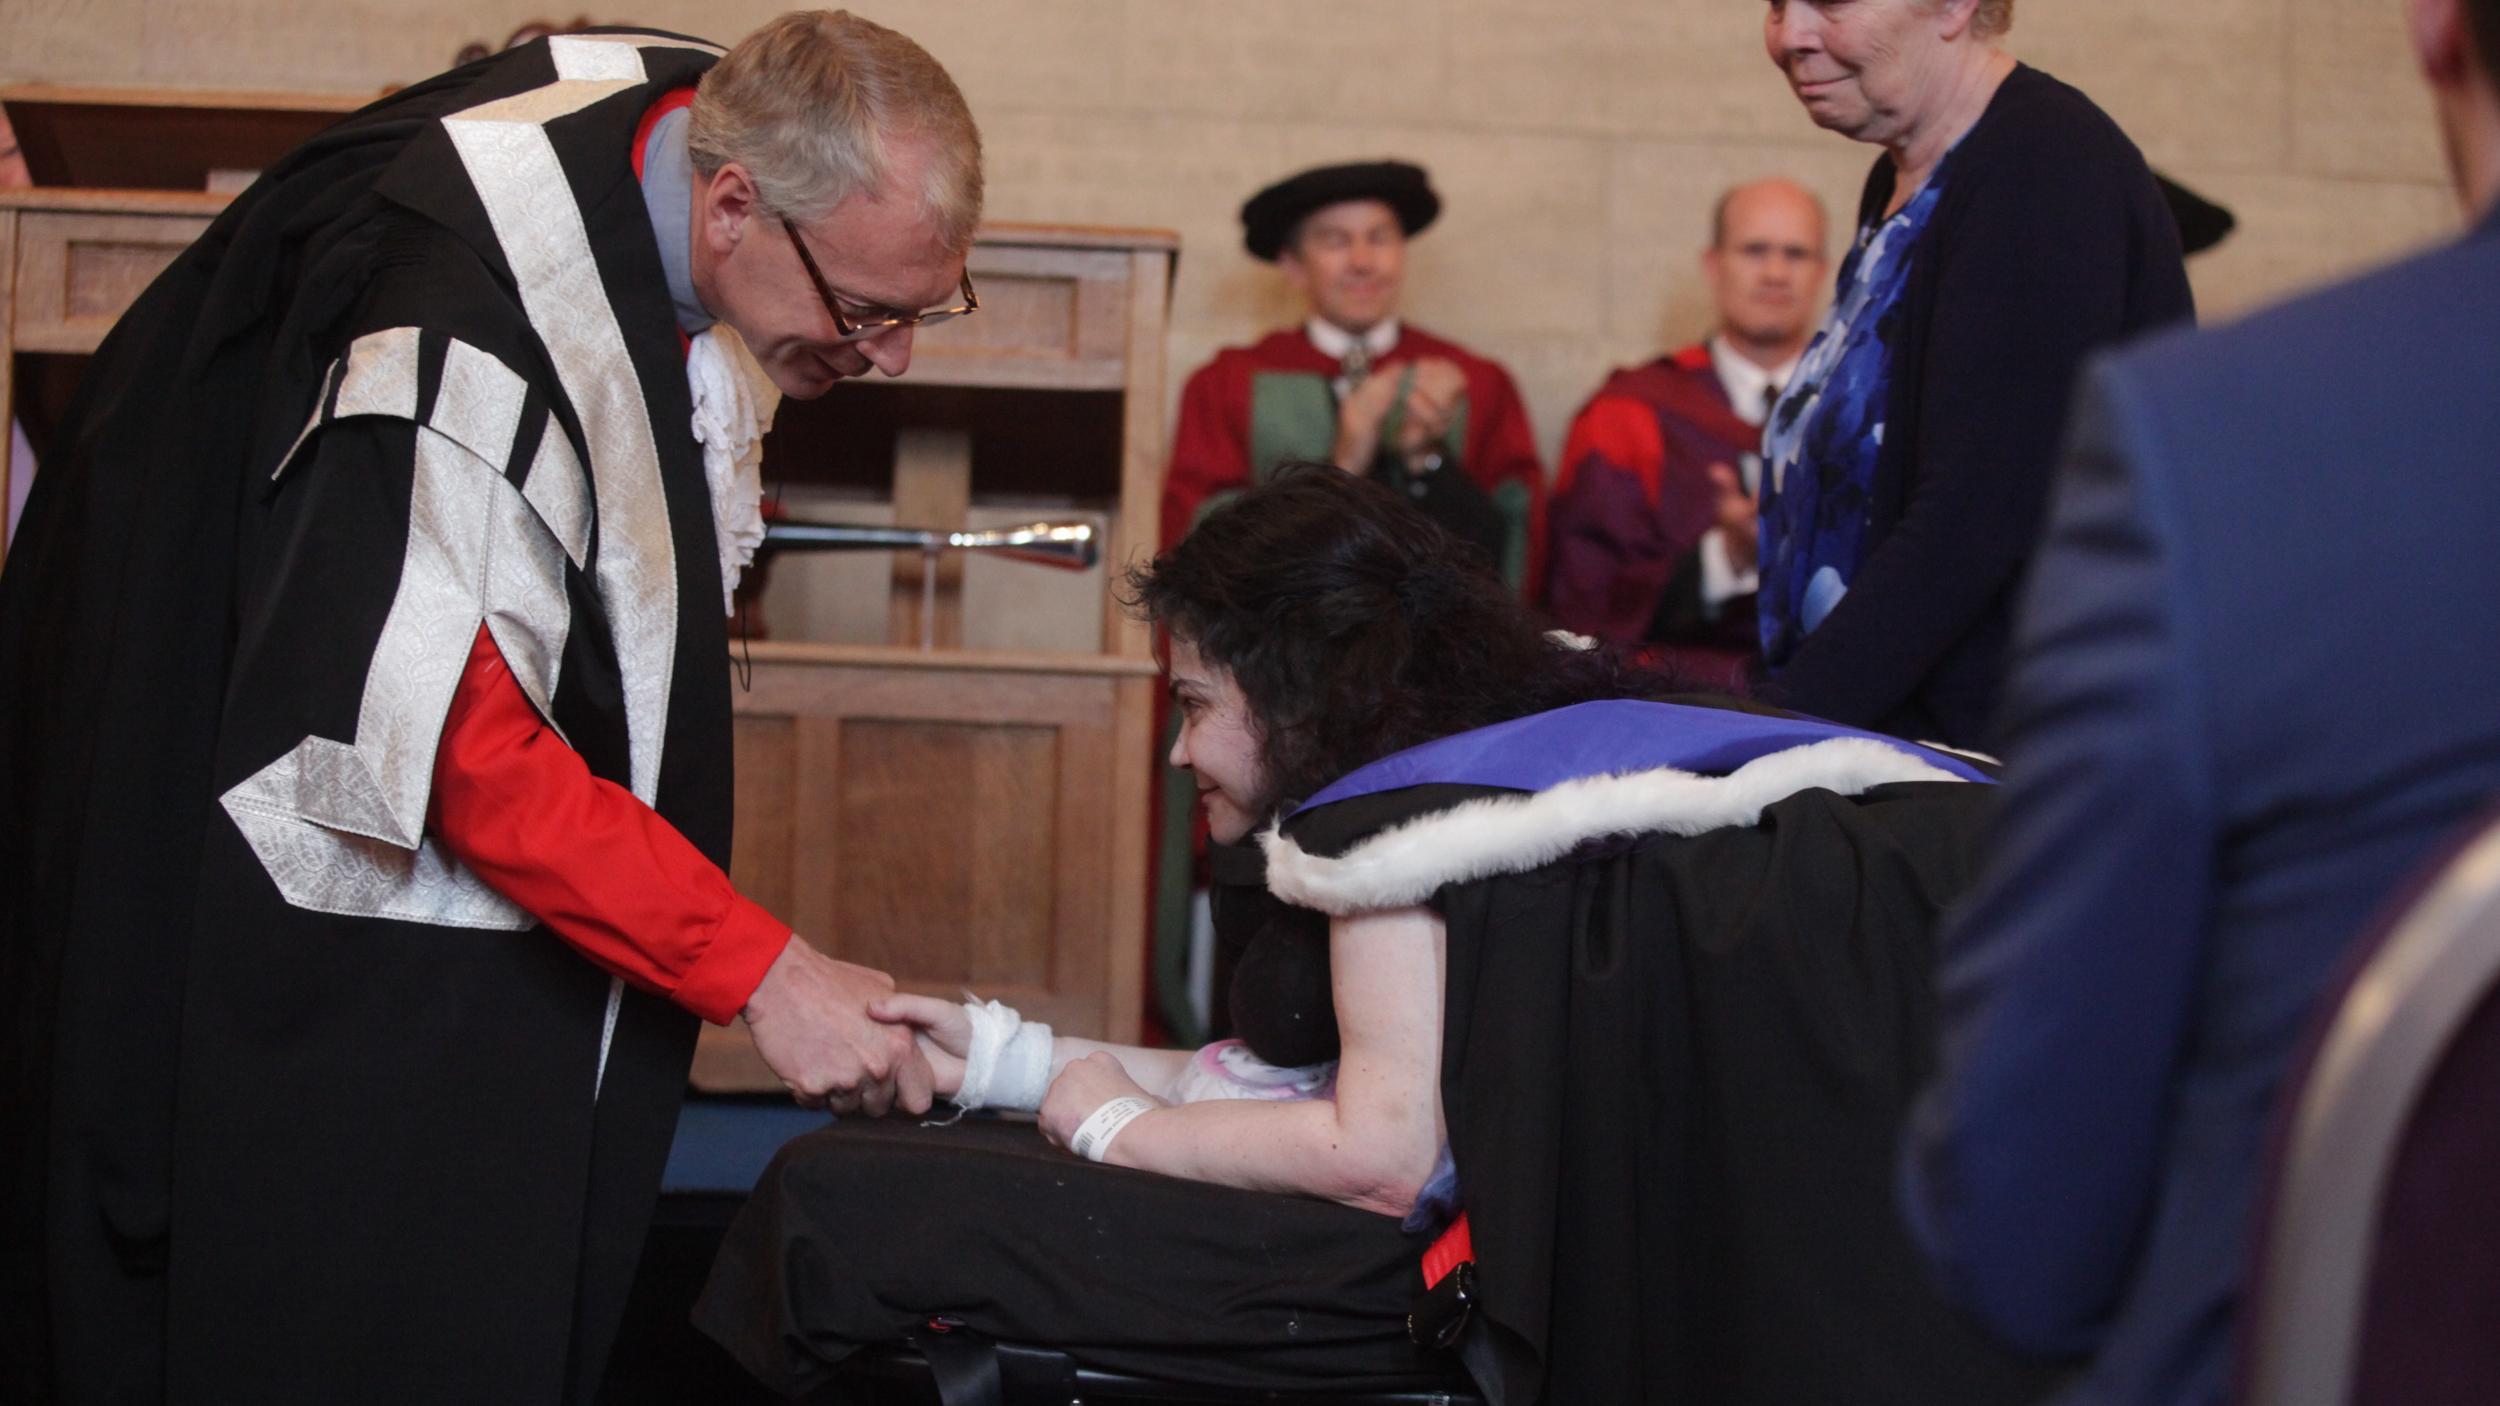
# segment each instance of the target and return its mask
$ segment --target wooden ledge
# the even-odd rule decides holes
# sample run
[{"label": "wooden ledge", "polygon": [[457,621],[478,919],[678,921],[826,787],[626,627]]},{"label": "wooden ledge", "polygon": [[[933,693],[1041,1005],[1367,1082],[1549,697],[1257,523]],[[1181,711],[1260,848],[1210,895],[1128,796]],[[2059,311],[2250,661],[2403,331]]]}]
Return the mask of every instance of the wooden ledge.
[{"label": "wooden ledge", "polygon": [[969,650],[928,650],[888,645],[848,645],[784,641],[759,641],[743,646],[732,640],[730,666],[736,668],[743,648],[758,666],[770,664],[821,667],[853,667],[936,672],[1046,674],[1098,677],[1157,677],[1159,670],[1153,659],[1072,653]]},{"label": "wooden ledge", "polygon": [[145,190],[63,187],[34,187],[0,190],[0,209],[112,214],[170,215],[213,217],[223,211],[233,198],[230,193],[181,190]]}]

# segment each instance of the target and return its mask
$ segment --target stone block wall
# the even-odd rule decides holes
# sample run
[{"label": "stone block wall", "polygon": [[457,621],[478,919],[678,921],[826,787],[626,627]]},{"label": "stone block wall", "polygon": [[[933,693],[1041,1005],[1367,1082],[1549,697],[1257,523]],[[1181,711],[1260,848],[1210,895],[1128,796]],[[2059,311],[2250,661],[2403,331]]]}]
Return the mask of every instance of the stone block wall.
[{"label": "stone block wall", "polygon": [[[1549,459],[1573,410],[1606,370],[1701,332],[1709,315],[1696,264],[1712,199],[1725,184],[1771,172],[1801,177],[1845,215],[1874,152],[1811,127],[1762,53],[1757,0],[861,0],[856,9],[915,35],[956,72],[985,128],[995,218],[1176,228],[1185,239],[1169,354],[1176,374],[1294,313],[1275,276],[1240,252],[1234,210],[1260,183],[1309,163],[1394,154],[1430,165],[1449,206],[1442,225],[1414,248],[1409,302],[1413,316],[1508,361],[1521,381]],[[2098,98],[2165,170],[2237,210],[2242,232],[2193,268],[2208,317],[2223,316],[2453,233],[2458,221],[2425,96],[2407,55],[2397,0],[2020,0],[2009,48]],[[493,0],[0,0],[0,79],[361,91],[425,76],[470,38],[499,38],[523,18],[580,10],[730,41],[775,11],[757,0],[631,0],[631,11],[569,0],[559,10]]]}]

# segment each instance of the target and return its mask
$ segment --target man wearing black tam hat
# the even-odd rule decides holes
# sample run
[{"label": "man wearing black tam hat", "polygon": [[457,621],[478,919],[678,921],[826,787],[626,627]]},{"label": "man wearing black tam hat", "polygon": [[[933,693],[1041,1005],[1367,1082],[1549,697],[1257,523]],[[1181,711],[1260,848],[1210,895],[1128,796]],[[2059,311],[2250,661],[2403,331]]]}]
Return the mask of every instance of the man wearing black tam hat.
[{"label": "man wearing black tam hat", "polygon": [[1544,481],[1526,411],[1509,373],[1491,360],[1400,321],[1405,243],[1435,220],[1441,205],[1422,168],[1399,161],[1323,166],[1259,191],[1241,210],[1248,252],[1277,266],[1311,309],[1302,328],[1274,332],[1251,346],[1226,349],[1191,378],[1184,392],[1163,505],[1163,542],[1176,542],[1211,503],[1260,478],[1286,460],[1323,460],[1396,486],[1457,536],[1481,545],[1515,588],[1532,588],[1540,568]]}]

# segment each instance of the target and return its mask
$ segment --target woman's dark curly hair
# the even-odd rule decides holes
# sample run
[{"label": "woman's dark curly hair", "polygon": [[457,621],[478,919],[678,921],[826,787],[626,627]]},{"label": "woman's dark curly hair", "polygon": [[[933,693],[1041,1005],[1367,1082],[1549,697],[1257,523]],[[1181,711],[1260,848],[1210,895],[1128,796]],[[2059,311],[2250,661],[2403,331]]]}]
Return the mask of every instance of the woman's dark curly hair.
[{"label": "woman's dark curly hair", "polygon": [[1387,488],[1322,463],[1293,463],[1207,515],[1184,540],[1128,576],[1124,602],[1156,628],[1159,653],[1176,637],[1231,674],[1251,707],[1271,792],[1287,808],[1361,765],[1425,741],[1574,703],[1681,692],[1685,684],[1606,649],[1582,650],[1548,637],[1546,626],[1497,577],[1483,558]]}]

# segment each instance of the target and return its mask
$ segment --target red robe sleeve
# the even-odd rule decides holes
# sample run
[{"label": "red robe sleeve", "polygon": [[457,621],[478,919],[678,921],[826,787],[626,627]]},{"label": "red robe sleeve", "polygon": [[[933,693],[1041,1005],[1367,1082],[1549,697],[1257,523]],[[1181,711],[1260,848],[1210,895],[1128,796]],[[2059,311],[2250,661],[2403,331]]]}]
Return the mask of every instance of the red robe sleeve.
[{"label": "red robe sleeve", "polygon": [[1559,530],[1563,501],[1570,496],[1582,471],[1607,472],[1625,475],[1640,488],[1643,499],[1653,505],[1659,502],[1666,461],[1666,450],[1655,410],[1633,398],[1602,392],[1583,409],[1567,436],[1554,487],[1553,516]]},{"label": "red robe sleeve", "polygon": [[1161,544],[1166,550],[1187,534],[1206,501],[1216,494],[1245,487],[1251,478],[1248,460],[1249,426],[1248,381],[1227,353],[1200,369],[1186,383],[1174,431],[1172,453],[1161,502]]},{"label": "red robe sleeve", "polygon": [[1550,512],[1544,600],[1556,621],[1567,629],[1626,646],[1642,644],[1662,592],[1691,544],[1664,533],[1659,509],[1668,453],[1655,409],[1629,397],[1601,392],[1579,415],[1566,442]]},{"label": "red robe sleeve", "polygon": [[791,929],[736,892],[725,873],[631,792],[592,775],[583,759],[546,723],[512,676],[489,631],[481,627],[450,710],[434,771],[428,826],[455,857],[599,967],[721,1025],[739,1013],[790,937]]}]

